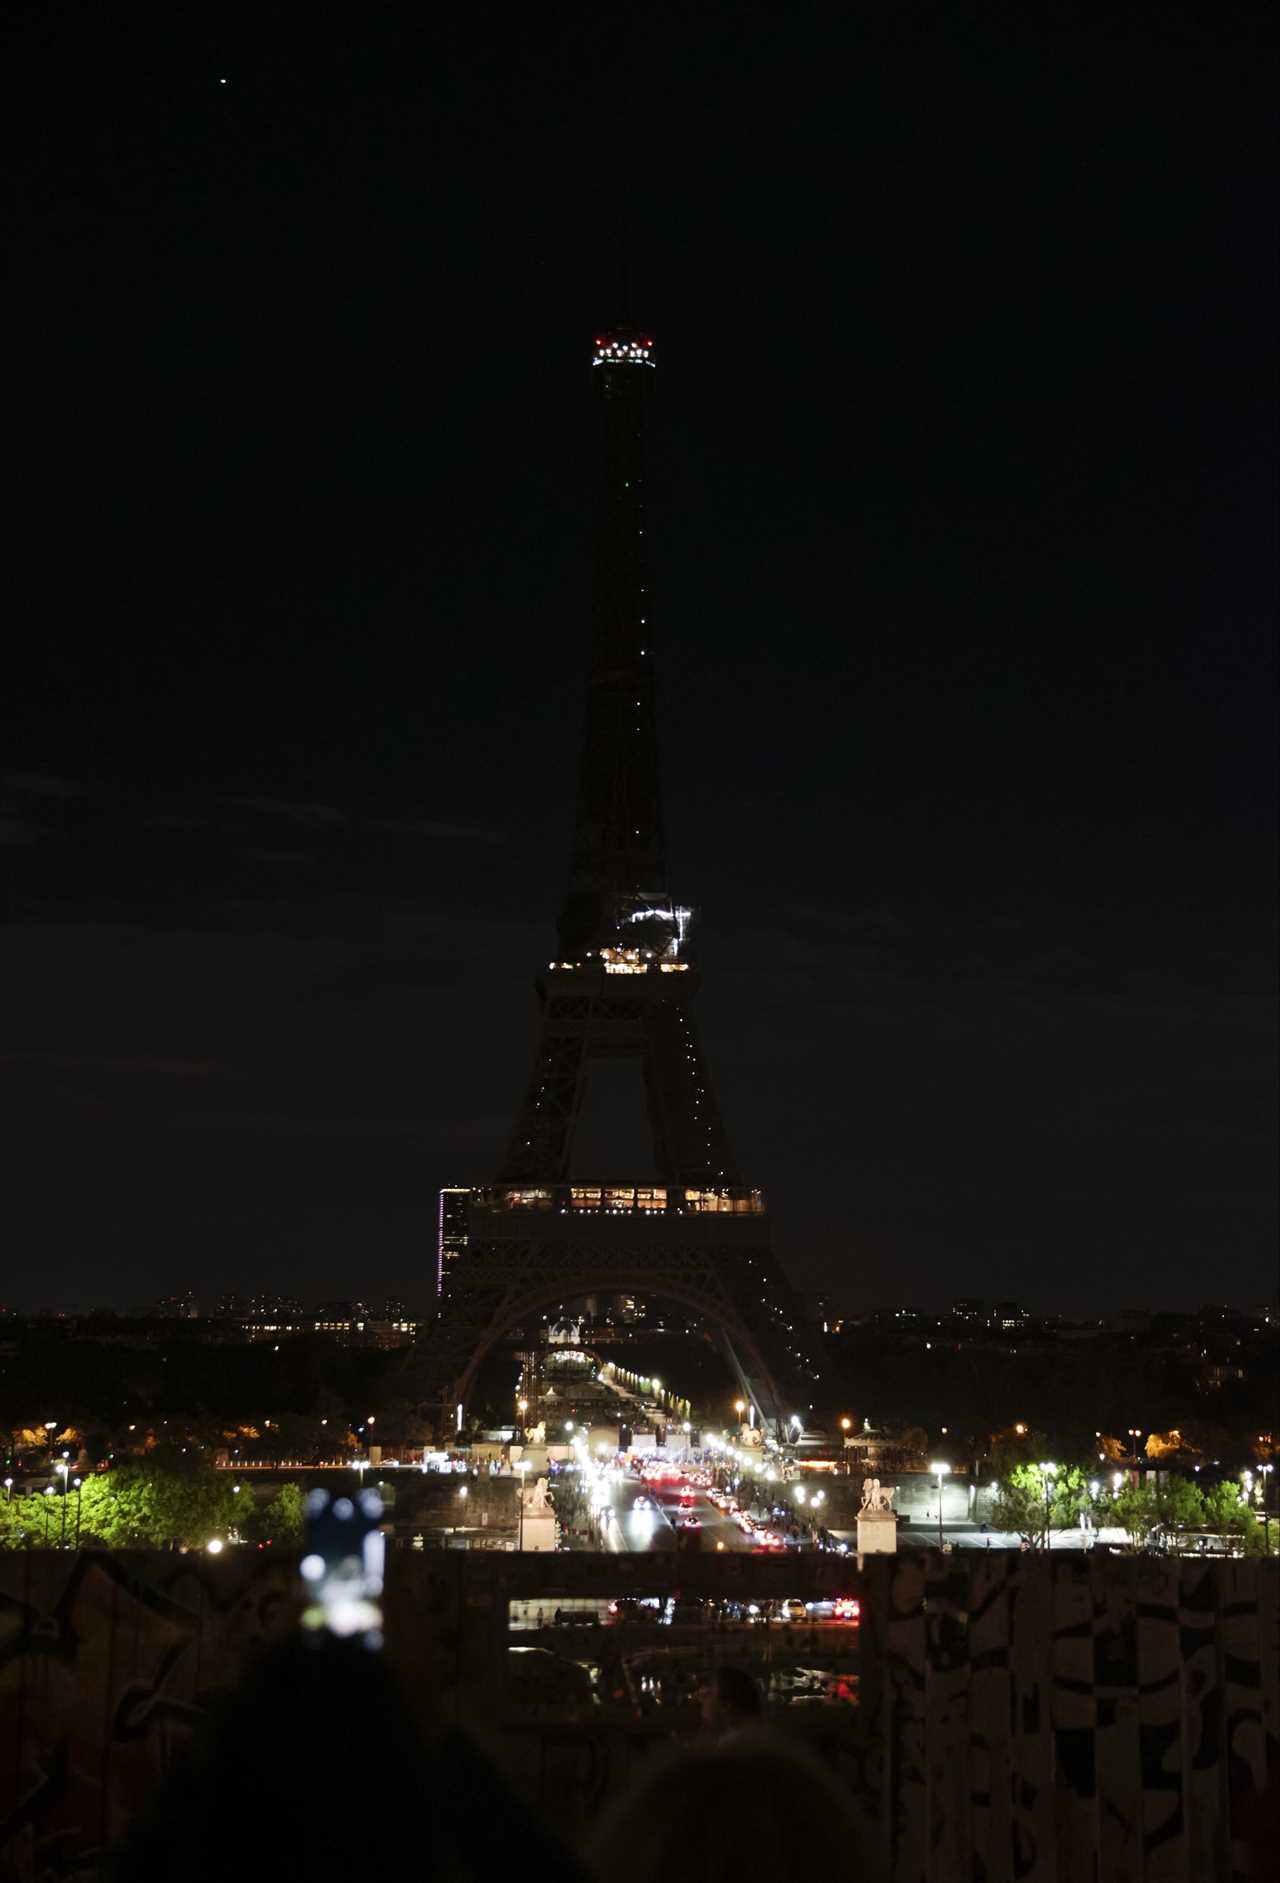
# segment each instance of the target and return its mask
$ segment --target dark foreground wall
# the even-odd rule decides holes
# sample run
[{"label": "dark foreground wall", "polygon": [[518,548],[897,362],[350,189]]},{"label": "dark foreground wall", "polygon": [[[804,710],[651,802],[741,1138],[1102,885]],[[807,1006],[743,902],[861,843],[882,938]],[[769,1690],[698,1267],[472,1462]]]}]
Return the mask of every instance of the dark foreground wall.
[{"label": "dark foreground wall", "polygon": [[[436,1718],[467,1724],[533,1805],[545,1805],[562,1830],[587,1821],[688,1718],[667,1709],[640,1716],[616,1686],[619,1630],[507,1636],[509,1601],[545,1607],[632,1591],[751,1595],[859,1592],[865,1623],[839,1650],[856,1658],[815,1705],[779,1711],[778,1726],[809,1738],[849,1783],[894,1882],[1193,1883],[1254,1875],[1248,1839],[1257,1799],[1280,1752],[1280,1563],[973,1553],[870,1561],[865,1579],[831,1559],[533,1557],[404,1553],[393,1557],[387,1593],[387,1656]],[[294,1621],[293,1562],[234,1552],[222,1557],[32,1553],[0,1555],[0,1878],[85,1875],[184,1747],[205,1708],[259,1647]],[[821,1657],[819,1638],[774,1630],[662,1630],[644,1650],[668,1658]],[[563,1666],[595,1656],[606,1676],[590,1696],[511,1684],[511,1645],[524,1643]]]}]

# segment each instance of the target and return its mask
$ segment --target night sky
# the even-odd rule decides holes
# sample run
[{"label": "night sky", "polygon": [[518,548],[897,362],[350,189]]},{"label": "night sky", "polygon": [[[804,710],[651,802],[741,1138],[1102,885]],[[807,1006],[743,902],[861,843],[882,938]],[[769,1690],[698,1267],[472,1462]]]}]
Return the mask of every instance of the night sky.
[{"label": "night sky", "polygon": [[[255,10],[205,10],[208,29],[122,26],[119,10],[34,10],[9,47],[9,480],[2,837],[3,1299],[19,1307],[134,1303],[174,1288],[272,1284],[312,1297],[396,1291],[425,1306],[437,1185],[492,1176],[529,1065],[535,968],[548,958],[565,875],[586,650],[600,428],[590,389],[591,340],[614,310],[619,231],[630,245],[633,310],[656,337],[651,483],[661,721],[675,892],[700,910],[705,1042],[744,1169],[772,1198],[777,1249],[797,1283],[850,1305],[1010,1296],[1065,1313],[1264,1299],[1277,1288],[1274,1140],[1274,180],[1266,9],[945,9],[855,9],[395,9],[265,27]],[[620,1170],[624,1092],[590,1127]]]}]

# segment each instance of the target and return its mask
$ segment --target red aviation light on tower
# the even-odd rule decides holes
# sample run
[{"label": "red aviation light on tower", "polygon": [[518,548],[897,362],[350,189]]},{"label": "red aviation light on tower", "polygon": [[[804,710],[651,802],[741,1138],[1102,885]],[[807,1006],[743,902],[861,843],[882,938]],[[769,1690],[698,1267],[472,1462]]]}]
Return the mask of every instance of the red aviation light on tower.
[{"label": "red aviation light on tower", "polygon": [[622,323],[607,330],[604,336],[596,338],[596,349],[593,365],[610,367],[638,365],[651,368],[656,364],[650,356],[653,346],[652,338],[642,334],[641,330]]}]

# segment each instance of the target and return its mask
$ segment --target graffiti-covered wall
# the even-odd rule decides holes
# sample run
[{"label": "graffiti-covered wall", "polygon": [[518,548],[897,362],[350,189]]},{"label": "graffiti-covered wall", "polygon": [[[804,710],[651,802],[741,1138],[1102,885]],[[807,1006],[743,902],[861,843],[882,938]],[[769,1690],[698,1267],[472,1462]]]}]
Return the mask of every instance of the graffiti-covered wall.
[{"label": "graffiti-covered wall", "polygon": [[[807,1738],[851,1788],[891,1883],[1201,1883],[1275,1873],[1257,1865],[1258,1803],[1280,1755],[1280,1562],[930,1551],[867,1561],[866,1573],[830,1558],[524,1556],[394,1552],[387,1587],[386,1655],[431,1721],[468,1725],[534,1808],[547,1805],[561,1829],[583,1825],[689,1717],[674,1705],[641,1710],[618,1673],[620,1661],[644,1661],[649,1692],[663,1692],[656,1665],[731,1660],[774,1671],[773,1692],[806,1703],[770,1709],[774,1725]],[[294,1560],[232,1550],[221,1556],[33,1552],[0,1555],[0,1880],[88,1876],[186,1745],[216,1695],[234,1684],[248,1657],[296,1620]],[[562,1627],[572,1608],[679,1584],[683,1611],[695,1615],[700,1594],[718,1603],[856,1591],[863,1607],[856,1637],[819,1629],[673,1626],[628,1649],[615,1629]],[[529,1685],[529,1645],[551,1665],[606,1673],[560,1689]],[[807,1688],[784,1679],[798,1662],[813,1679]]]}]

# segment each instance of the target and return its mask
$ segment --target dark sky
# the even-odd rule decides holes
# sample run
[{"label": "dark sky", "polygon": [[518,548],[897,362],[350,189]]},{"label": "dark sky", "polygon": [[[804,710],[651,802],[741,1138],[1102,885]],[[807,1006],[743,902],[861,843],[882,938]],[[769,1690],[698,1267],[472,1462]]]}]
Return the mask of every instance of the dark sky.
[{"label": "dark sky", "polygon": [[589,343],[613,310],[615,230],[630,231],[634,308],[657,338],[652,477],[664,761],[676,892],[700,908],[705,1038],[742,1163],[773,1199],[778,1249],[799,1284],[865,1303],[1014,1295],[1062,1311],[1263,1298],[1277,1287],[1274,1137],[1273,59],[1258,9],[954,9],[377,9],[265,27],[256,10],[198,9],[166,39],[110,10],[32,11],[6,55],[11,238],[3,842],[4,1296],[17,1305],[136,1302],[167,1288],[274,1282],[312,1296],[398,1290],[423,1303],[437,1184],[491,1176],[528,1066],[534,968],[547,957],[565,872],[585,654],[599,439]]}]

